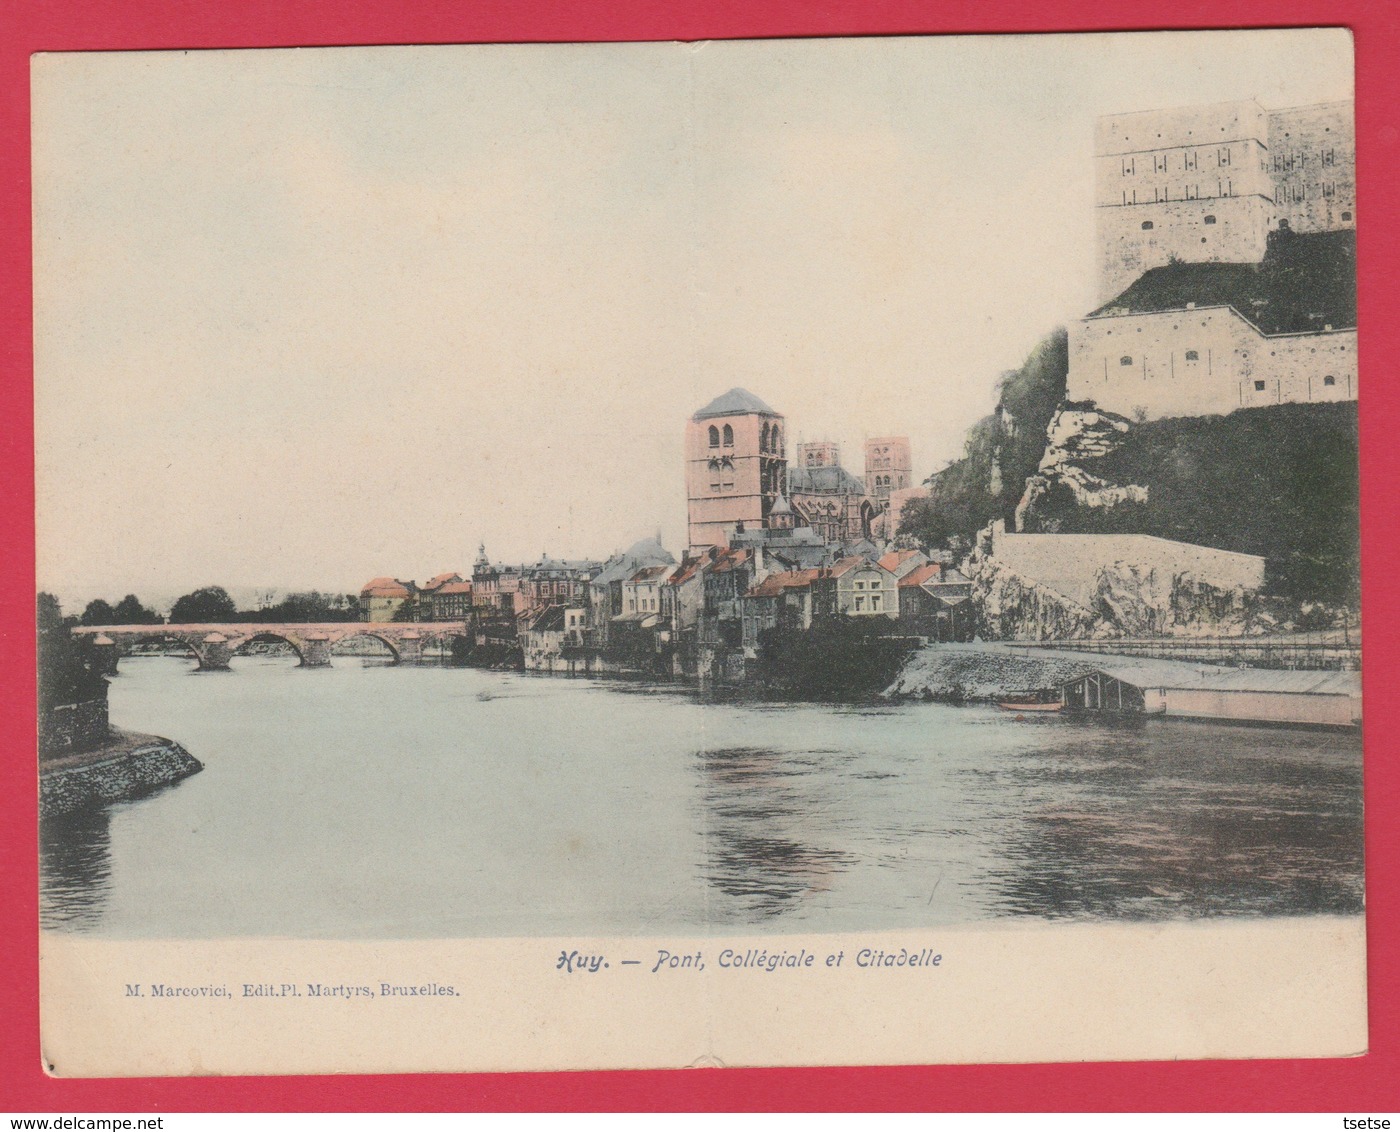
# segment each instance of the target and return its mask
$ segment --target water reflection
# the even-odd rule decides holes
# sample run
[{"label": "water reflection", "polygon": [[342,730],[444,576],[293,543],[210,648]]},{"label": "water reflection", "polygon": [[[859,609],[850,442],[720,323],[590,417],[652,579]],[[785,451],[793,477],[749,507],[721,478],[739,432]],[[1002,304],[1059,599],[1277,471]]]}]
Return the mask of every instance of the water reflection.
[{"label": "water reflection", "polygon": [[137,803],[43,824],[42,914],[45,927],[129,937],[301,936],[314,938],[699,932],[751,925],[770,931],[853,931],[1026,918],[1141,919],[1360,912],[1363,906],[1360,738],[1354,735],[1152,722],[1127,729],[1013,718],[993,709],[926,704],[866,708],[698,702],[683,691],[446,668],[368,668],[365,658],[338,658],[330,669],[296,669],[294,659],[243,657],[227,679],[186,681],[187,661],[132,657],[112,689],[113,717],[128,728],[176,737],[206,765],[203,772]]},{"label": "water reflection", "polygon": [[848,854],[816,844],[833,800],[818,796],[819,779],[812,773],[812,760],[770,749],[738,747],[701,752],[699,757],[703,788],[703,812],[698,819],[706,824],[705,858],[701,866],[707,881],[725,896],[736,898],[732,906],[722,909],[723,918],[738,922],[759,922],[782,914],[792,902],[810,894],[831,890],[835,874],[852,861]]},{"label": "water reflection", "polygon": [[1355,746],[1354,737],[1233,727],[1212,728],[1206,745],[1198,725],[1160,722],[1137,734],[1079,732],[1076,748],[1023,759],[1012,767],[976,773],[992,777],[1002,788],[1023,791],[1031,805],[999,850],[1003,861],[986,879],[1005,913],[1049,917],[1154,919],[1224,914],[1281,915],[1361,912],[1364,905],[1360,759],[1340,757],[1336,747]]},{"label": "water reflection", "polygon": [[106,807],[42,820],[40,827],[40,862],[44,897],[41,909],[41,927],[91,930],[100,925],[111,886],[110,815]]}]

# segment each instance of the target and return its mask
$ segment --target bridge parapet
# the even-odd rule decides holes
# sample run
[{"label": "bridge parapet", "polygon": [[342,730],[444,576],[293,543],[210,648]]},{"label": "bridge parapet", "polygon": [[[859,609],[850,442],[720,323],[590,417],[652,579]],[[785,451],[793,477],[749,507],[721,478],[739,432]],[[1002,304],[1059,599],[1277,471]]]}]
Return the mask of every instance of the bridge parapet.
[{"label": "bridge parapet", "polygon": [[231,656],[255,638],[275,638],[288,642],[297,652],[303,667],[328,667],[333,647],[340,641],[357,636],[369,636],[381,640],[391,649],[398,663],[415,664],[421,660],[425,642],[470,637],[470,627],[466,621],[390,623],[370,622],[299,623],[238,622],[211,624],[132,625],[76,627],[71,631],[75,637],[87,637],[108,659],[106,669],[115,673],[118,658],[129,654],[133,645],[146,640],[173,640],[189,648],[195,654],[201,670],[228,670]]}]

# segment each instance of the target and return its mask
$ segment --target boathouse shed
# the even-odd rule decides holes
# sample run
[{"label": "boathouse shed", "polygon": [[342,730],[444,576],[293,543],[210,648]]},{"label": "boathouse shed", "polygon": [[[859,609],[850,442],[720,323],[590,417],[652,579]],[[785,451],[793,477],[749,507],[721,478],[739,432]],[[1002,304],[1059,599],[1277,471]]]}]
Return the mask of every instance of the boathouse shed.
[{"label": "boathouse shed", "polygon": [[1214,667],[1180,662],[1143,660],[1118,662],[1095,669],[1061,684],[1062,701],[1066,707],[1092,711],[1131,712],[1186,718],[1347,727],[1359,725],[1361,717],[1360,672],[1320,670],[1277,670]]}]

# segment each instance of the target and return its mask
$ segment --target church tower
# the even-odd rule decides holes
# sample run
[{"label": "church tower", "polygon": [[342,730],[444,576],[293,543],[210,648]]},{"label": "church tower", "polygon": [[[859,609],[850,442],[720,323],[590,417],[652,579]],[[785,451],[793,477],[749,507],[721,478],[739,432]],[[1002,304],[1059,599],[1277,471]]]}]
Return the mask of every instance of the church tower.
[{"label": "church tower", "polygon": [[765,527],[774,504],[786,489],[786,419],[750,392],[735,387],[694,413],[686,428],[686,475],[688,506],[688,543],[692,552],[727,544],[736,524],[743,523],[749,528]]}]

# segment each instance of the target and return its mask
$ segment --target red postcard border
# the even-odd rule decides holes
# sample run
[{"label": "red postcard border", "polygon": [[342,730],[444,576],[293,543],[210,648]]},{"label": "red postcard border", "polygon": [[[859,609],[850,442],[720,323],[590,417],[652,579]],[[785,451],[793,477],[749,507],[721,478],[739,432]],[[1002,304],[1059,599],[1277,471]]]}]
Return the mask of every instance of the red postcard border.
[{"label": "red postcard border", "polygon": [[[1400,671],[1391,554],[1400,549],[1396,496],[1400,402],[1383,361],[1400,347],[1400,331],[1386,310],[1397,286],[1396,197],[1400,131],[1392,110],[1400,104],[1400,18],[1390,6],[1359,0],[1249,0],[1223,6],[1123,4],[1122,0],[952,0],[946,2],[835,0],[724,0],[686,5],[627,0],[529,6],[506,0],[379,3],[374,0],[254,0],[213,6],[169,0],[4,0],[0,54],[0,351],[0,401],[7,427],[0,433],[1,517],[0,670],[12,707],[0,717],[0,893],[6,961],[0,982],[0,1105],[12,1112],[655,1110],[1230,1111],[1393,1111],[1400,1106],[1400,951],[1397,947],[1397,848],[1400,838],[1396,729],[1400,714],[1388,679]],[[34,781],[32,324],[28,56],[40,51],[471,42],[639,40],[1320,25],[1350,27],[1356,43],[1361,318],[1364,612],[1368,623],[1365,698],[1370,1050],[1365,1057],[1331,1060],[460,1075],[153,1079],[73,1081],[48,1078],[41,1070],[38,1014],[36,808]]]}]

